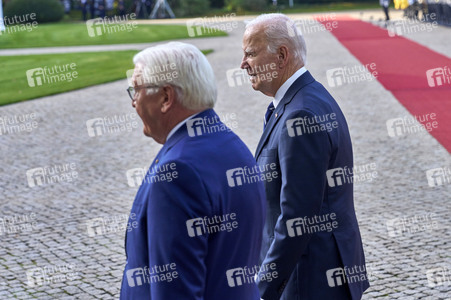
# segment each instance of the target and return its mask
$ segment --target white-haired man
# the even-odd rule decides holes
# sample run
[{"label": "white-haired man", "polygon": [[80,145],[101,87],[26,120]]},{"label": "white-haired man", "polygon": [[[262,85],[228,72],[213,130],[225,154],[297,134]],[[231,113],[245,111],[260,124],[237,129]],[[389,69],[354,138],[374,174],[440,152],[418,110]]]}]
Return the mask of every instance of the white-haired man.
[{"label": "white-haired man", "polygon": [[157,300],[180,299],[259,299],[257,286],[245,280],[243,270],[257,265],[265,214],[263,183],[259,182],[245,182],[241,169],[257,167],[254,158],[242,141],[221,122],[218,116],[212,109],[216,100],[216,89],[213,71],[205,56],[192,45],[174,42],[146,49],[134,57],[135,68],[132,80],[133,86],[128,89],[133,104],[144,125],[144,134],[164,145],[157,155],[146,174],[138,191],[131,210],[130,221],[138,226],[127,231],[125,247],[127,258],[121,289],[121,299],[153,299]]},{"label": "white-haired man", "polygon": [[[279,180],[265,182],[267,213],[260,260],[262,265],[257,281],[262,299],[307,300],[331,300],[360,299],[363,293],[369,286],[365,269],[365,262],[360,233],[354,209],[353,196],[352,173],[344,174],[343,169],[353,167],[352,145],[346,121],[337,103],[321,84],[317,82],[305,68],[306,56],[306,45],[294,22],[283,14],[266,14],[259,17],[247,24],[243,39],[244,56],[240,66],[249,73],[253,89],[273,98],[265,115],[265,127],[255,155],[259,165],[275,164],[281,176]],[[274,270],[267,270],[266,265],[274,265],[277,276],[271,280],[261,280],[273,274]],[[266,70],[270,70],[272,77],[265,76]]]}]

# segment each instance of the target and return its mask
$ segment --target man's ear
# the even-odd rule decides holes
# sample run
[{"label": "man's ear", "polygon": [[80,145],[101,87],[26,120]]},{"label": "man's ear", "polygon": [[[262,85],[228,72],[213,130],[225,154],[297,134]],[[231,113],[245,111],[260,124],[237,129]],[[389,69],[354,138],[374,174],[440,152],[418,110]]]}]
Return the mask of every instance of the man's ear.
[{"label": "man's ear", "polygon": [[167,113],[172,107],[175,104],[176,98],[175,90],[173,86],[169,85],[165,85],[162,89],[163,93],[163,97],[164,97],[161,103],[161,112],[163,113]]},{"label": "man's ear", "polygon": [[288,63],[288,57],[289,53],[288,48],[284,45],[283,45],[278,48],[278,67],[280,68],[284,68]]}]

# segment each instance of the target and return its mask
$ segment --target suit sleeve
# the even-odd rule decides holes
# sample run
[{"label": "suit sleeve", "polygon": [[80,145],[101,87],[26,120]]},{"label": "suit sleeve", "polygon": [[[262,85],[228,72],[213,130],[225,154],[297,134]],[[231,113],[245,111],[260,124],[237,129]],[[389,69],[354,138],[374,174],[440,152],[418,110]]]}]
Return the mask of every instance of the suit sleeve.
[{"label": "suit sleeve", "polygon": [[159,266],[170,266],[171,277],[176,271],[177,277],[169,281],[152,281],[150,286],[152,299],[176,299],[199,300],[203,299],[206,281],[206,266],[204,260],[207,254],[208,233],[204,232],[195,232],[196,228],[190,220],[211,215],[211,204],[202,180],[193,167],[181,162],[175,161],[177,177],[169,181],[154,183],[150,197],[147,212],[149,260],[152,268],[155,264]]},{"label": "suit sleeve", "polygon": [[[280,196],[281,213],[275,226],[274,239],[264,260],[258,278],[258,286],[263,299],[279,299],[292,273],[302,254],[306,250],[311,234],[294,235],[289,233],[290,220],[297,218],[312,217],[319,215],[326,186],[326,174],[331,153],[331,145],[327,131],[319,131],[293,136],[293,131],[289,132],[290,125],[288,121],[297,118],[306,118],[312,119],[314,115],[306,111],[297,111],[287,117],[279,139],[279,147],[278,151],[282,181]],[[277,277],[271,281],[264,280],[266,274],[273,271],[269,268],[264,267],[272,265],[276,267]]]}]

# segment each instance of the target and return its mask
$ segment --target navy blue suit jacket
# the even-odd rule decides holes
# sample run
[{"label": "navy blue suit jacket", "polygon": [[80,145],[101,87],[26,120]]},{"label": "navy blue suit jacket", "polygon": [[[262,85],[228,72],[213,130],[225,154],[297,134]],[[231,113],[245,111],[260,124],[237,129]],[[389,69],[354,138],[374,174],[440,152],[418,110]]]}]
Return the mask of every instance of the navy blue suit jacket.
[{"label": "navy blue suit jacket", "polygon": [[262,181],[248,182],[242,175],[242,170],[256,167],[255,159],[242,141],[221,122],[214,110],[210,109],[197,115],[176,131],[164,145],[153,162],[136,196],[131,211],[130,222],[138,225],[126,234],[126,247],[127,260],[122,281],[121,299],[149,299],[156,300],[185,299],[245,300],[259,299],[258,289],[250,273],[252,266],[257,266],[261,246],[265,212],[264,187]]},{"label": "navy blue suit jacket", "polygon": [[[267,214],[263,237],[261,260],[263,266],[274,264],[278,277],[270,281],[260,279],[258,286],[263,299],[308,300],[321,300],[360,299],[362,294],[369,285],[366,277],[364,256],[360,234],[354,208],[352,176],[345,171],[353,168],[353,157],[351,141],[346,121],[337,103],[321,84],[314,80],[308,70],[293,83],[275,110],[267,124],[257,148],[255,156],[259,165],[276,164],[281,177],[277,180],[265,183],[267,202]],[[265,278],[269,273],[263,269],[258,278]]]}]

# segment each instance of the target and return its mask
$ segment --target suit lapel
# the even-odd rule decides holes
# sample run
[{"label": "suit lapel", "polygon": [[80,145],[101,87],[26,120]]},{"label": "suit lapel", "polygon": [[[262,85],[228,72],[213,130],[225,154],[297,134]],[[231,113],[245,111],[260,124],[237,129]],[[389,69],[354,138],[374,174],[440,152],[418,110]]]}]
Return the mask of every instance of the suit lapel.
[{"label": "suit lapel", "polygon": [[291,101],[298,91],[308,84],[314,82],[314,78],[312,76],[309,71],[307,71],[302,75],[293,83],[285,94],[281,101],[278,105],[268,122],[263,133],[256,150],[255,157],[257,160],[259,156],[271,133],[278,121],[281,117],[285,110],[285,106]]},{"label": "suit lapel", "polygon": [[280,105],[282,104],[280,103],[275,110],[268,121],[263,132],[263,133],[256,150],[255,157],[258,158],[263,147],[270,135],[273,129],[280,117],[283,113],[284,109],[284,105]]}]

